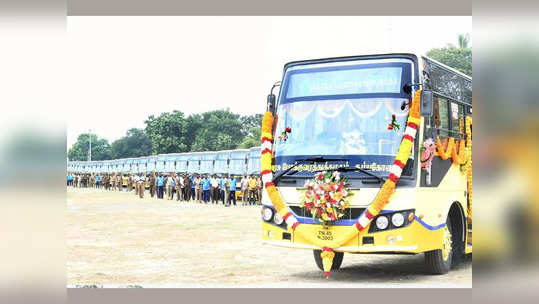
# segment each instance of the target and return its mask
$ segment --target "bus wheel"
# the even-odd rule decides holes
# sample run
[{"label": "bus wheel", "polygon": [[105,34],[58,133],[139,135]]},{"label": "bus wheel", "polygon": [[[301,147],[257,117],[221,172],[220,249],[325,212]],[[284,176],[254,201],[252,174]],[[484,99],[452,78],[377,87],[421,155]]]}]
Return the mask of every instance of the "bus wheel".
[{"label": "bus wheel", "polygon": [[[343,252],[335,252],[335,255],[333,261],[331,270],[333,271],[339,269],[342,263],[344,254]],[[323,264],[321,256],[321,250],[313,250],[313,253],[316,264],[320,270],[324,271],[323,266]]]},{"label": "bus wheel", "polygon": [[453,240],[452,231],[451,221],[449,216],[448,216],[444,230],[443,239],[443,248],[441,249],[425,252],[425,262],[428,273],[433,274],[444,274],[448,272],[451,267],[452,259],[455,243]]}]

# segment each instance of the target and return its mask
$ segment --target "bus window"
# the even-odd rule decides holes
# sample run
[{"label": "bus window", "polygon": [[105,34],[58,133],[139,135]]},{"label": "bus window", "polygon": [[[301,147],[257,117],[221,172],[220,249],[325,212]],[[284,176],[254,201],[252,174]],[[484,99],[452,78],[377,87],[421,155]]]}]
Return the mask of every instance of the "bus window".
[{"label": "bus window", "polygon": [[434,101],[435,110],[434,115],[435,128],[439,129],[439,134],[441,139],[450,136],[448,131],[449,129],[449,104],[446,98],[436,97],[435,96]]},{"label": "bus window", "polygon": [[[449,114],[450,112],[449,107],[449,103],[447,99],[441,97],[435,96],[433,103],[434,110],[433,117],[426,120],[426,127],[425,138],[434,136],[439,135],[441,139],[443,139],[450,136]],[[437,132],[432,132],[432,127]],[[457,132],[458,130],[458,124],[457,126]]]},{"label": "bus window", "polygon": [[464,110],[463,105],[458,104],[453,102],[451,102],[451,128],[455,137],[456,137],[457,133],[461,139],[462,139],[464,130],[460,130],[460,120],[463,118],[464,114]]}]

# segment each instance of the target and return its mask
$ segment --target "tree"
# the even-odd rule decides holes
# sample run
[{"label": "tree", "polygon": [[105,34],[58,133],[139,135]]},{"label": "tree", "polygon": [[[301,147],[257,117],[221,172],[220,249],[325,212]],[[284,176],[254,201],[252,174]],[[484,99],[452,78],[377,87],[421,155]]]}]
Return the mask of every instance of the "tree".
[{"label": "tree", "polygon": [[458,37],[458,42],[459,48],[463,49],[467,49],[468,48],[468,44],[470,39],[470,35],[468,33],[466,34],[459,34]]},{"label": "tree", "polygon": [[84,133],[78,136],[77,140],[68,151],[68,156],[71,161],[85,161],[88,159],[89,141],[91,135],[91,142],[92,146],[91,150],[92,154],[92,160],[98,161],[101,160],[111,160],[111,149],[110,145],[106,139],[102,139],[98,138],[96,134]]},{"label": "tree", "polygon": [[200,115],[201,121],[196,123],[198,128],[195,134],[194,141],[191,148],[191,151],[211,151],[235,149],[243,139],[244,136],[239,114],[232,113],[228,108],[224,110],[220,110],[205,112]]},{"label": "tree", "polygon": [[242,141],[238,147],[243,149],[258,146],[260,145],[261,128],[261,124],[263,116],[263,114],[255,114],[248,116],[243,116],[240,118],[242,125],[243,132],[245,136]]},{"label": "tree", "polygon": [[152,144],[151,140],[148,136],[143,129],[132,128],[127,131],[125,136],[115,141],[111,145],[111,154],[113,159],[128,158],[144,156],[150,155],[152,152]]},{"label": "tree", "polygon": [[432,49],[426,53],[427,56],[451,67],[456,69],[461,72],[470,76],[472,76],[472,49],[468,47],[468,44],[470,39],[468,34],[462,35],[462,34],[458,36],[459,47],[454,47],[456,46],[450,44],[446,47],[442,48],[438,48]]},{"label": "tree", "polygon": [[145,131],[151,140],[152,146],[152,153],[155,154],[169,153],[184,152],[188,152],[190,149],[189,141],[193,139],[188,139],[188,122],[184,117],[184,113],[175,109],[172,113],[163,113],[156,117],[153,115],[149,116],[145,123],[146,124]]},{"label": "tree", "polygon": [[243,149],[247,149],[252,147],[256,147],[260,145],[261,129],[260,127],[252,127],[249,134],[243,138],[243,140],[238,147],[238,148]]}]

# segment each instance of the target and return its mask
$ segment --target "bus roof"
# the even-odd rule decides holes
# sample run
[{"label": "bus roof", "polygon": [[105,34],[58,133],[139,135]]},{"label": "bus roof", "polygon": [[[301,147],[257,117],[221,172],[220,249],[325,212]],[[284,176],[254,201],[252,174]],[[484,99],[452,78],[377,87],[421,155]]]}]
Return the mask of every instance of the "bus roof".
[{"label": "bus roof", "polygon": [[339,62],[344,61],[363,60],[368,59],[391,58],[404,58],[415,59],[424,58],[433,62],[452,72],[470,80],[473,78],[463,73],[440,62],[424,55],[419,55],[415,53],[411,52],[410,53],[404,52],[397,52],[395,53],[388,53],[376,54],[360,55],[346,56],[304,60],[294,61],[289,62],[284,65],[284,71],[292,66],[322,63]]}]

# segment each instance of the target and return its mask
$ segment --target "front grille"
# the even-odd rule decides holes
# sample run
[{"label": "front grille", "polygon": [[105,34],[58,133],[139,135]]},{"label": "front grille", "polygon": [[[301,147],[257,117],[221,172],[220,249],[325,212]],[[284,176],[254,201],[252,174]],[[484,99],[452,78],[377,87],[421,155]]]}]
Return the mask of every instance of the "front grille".
[{"label": "front grille", "polygon": [[[358,208],[352,207],[354,208],[347,208],[344,213],[344,216],[340,219],[342,220],[346,220],[357,219],[365,209],[366,208]],[[297,216],[302,217],[312,218],[312,214],[309,210],[308,212],[305,207],[297,206],[289,206],[289,207]]]}]

